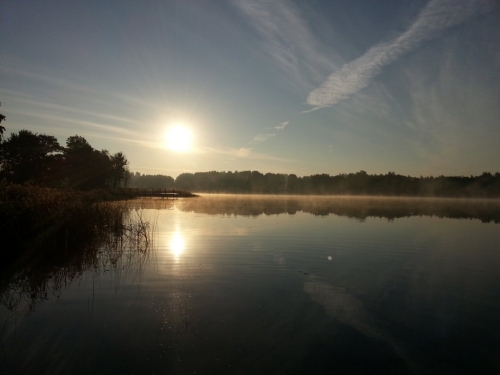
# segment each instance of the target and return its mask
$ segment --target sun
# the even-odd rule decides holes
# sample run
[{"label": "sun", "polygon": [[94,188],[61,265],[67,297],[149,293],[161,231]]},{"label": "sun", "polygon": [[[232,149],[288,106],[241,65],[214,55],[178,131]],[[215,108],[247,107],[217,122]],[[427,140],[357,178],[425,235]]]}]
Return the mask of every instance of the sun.
[{"label": "sun", "polygon": [[165,144],[167,149],[178,152],[186,152],[190,150],[192,146],[192,134],[190,130],[186,126],[182,125],[175,125],[170,127],[167,131],[166,136],[166,142]]}]

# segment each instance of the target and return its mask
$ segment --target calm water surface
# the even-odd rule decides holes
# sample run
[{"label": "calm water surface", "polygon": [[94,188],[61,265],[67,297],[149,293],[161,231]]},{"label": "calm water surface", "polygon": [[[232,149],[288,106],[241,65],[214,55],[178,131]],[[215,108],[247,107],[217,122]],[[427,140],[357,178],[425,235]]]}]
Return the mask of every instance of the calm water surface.
[{"label": "calm water surface", "polygon": [[128,250],[121,253],[108,253],[93,260],[93,266],[80,272],[69,272],[63,262],[40,282],[35,273],[14,276],[9,287],[2,290],[0,316],[2,326],[0,368],[2,374],[295,374],[412,373],[467,374],[500,373],[500,205],[498,201],[473,201],[351,198],[320,198],[205,196],[195,199],[172,201],[143,200],[130,202],[131,214],[150,222],[151,232],[147,251]]}]

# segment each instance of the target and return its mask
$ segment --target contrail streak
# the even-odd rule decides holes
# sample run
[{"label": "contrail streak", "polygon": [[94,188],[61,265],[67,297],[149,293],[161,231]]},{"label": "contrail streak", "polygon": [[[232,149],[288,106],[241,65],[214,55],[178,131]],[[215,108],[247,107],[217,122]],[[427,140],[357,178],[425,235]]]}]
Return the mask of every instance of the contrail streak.
[{"label": "contrail streak", "polygon": [[485,12],[492,8],[493,2],[489,0],[431,0],[424,8],[409,29],[390,43],[380,44],[371,48],[361,57],[345,65],[338,72],[332,73],[321,86],[310,92],[306,102],[310,105],[315,107],[312,110],[331,106],[346,98],[369,85],[372,79],[381,73],[382,69],[404,55],[416,49],[426,42],[436,38],[447,29],[460,24],[472,17]]}]

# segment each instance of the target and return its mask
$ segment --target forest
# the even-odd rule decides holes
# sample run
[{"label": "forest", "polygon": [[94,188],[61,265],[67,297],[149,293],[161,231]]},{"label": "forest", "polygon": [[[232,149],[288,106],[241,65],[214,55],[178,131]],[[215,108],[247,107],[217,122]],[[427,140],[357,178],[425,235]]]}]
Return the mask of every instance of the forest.
[{"label": "forest", "polygon": [[179,175],[175,181],[175,188],[198,192],[221,193],[297,194],[366,195],[386,196],[445,197],[472,197],[495,198],[500,197],[500,173],[485,172],[477,176],[459,176],[417,177],[405,176],[390,172],[386,174],[375,174],[371,175],[363,171],[355,173],[333,175],[321,174],[299,177],[294,174],[279,174],[269,173],[263,174],[256,171],[230,172],[213,172],[187,173]]},{"label": "forest", "polygon": [[3,139],[3,127],[0,136],[0,181],[17,184],[28,184],[56,188],[69,188],[81,190],[99,189],[126,185],[129,177],[128,168],[128,161],[122,151],[112,154],[105,150],[95,150],[84,137],[77,135],[71,136],[67,138],[65,147],[60,145],[57,139],[53,136],[34,133],[28,130],[21,130],[17,133],[11,133],[7,139]]},{"label": "forest", "polygon": [[500,198],[500,173],[494,173],[485,172],[477,176],[459,176],[417,177],[405,176],[390,172],[386,174],[375,174],[371,175],[363,171],[355,173],[333,175],[325,174],[318,174],[300,177],[294,174],[261,173],[257,171],[225,172],[212,171],[208,172],[183,173],[175,179],[169,176],[140,174],[139,172],[131,173],[127,179],[129,187],[140,188],[173,188],[196,192],[217,193],[262,194],[304,194],[327,195],[364,195],[387,196],[442,197]]},{"label": "forest", "polygon": [[129,174],[127,179],[128,187],[139,188],[175,188],[175,181],[172,177],[164,175],[149,175],[145,174],[141,175],[142,174],[138,172]]}]

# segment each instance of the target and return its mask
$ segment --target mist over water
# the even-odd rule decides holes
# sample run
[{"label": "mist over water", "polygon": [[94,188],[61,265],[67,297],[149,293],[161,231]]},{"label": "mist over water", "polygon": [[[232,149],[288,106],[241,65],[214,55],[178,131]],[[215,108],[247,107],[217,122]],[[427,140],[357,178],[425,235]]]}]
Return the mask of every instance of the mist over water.
[{"label": "mist over water", "polygon": [[294,214],[301,212],[322,216],[331,215],[345,216],[363,220],[369,217],[378,217],[391,219],[414,216],[433,216],[455,218],[479,219],[487,222],[492,221],[500,223],[500,201],[492,199],[456,199],[422,198],[355,196],[338,197],[332,196],[313,196],[251,195],[247,196],[237,195],[205,195],[211,199],[198,201],[185,201],[180,209],[184,211],[191,211],[210,214],[254,216],[261,214],[269,215],[278,214]]},{"label": "mist over water", "polygon": [[357,197],[351,198],[320,197],[208,195],[199,198],[172,200],[143,199],[129,202],[129,216],[150,224],[124,242],[102,243],[99,249],[82,258],[83,266],[70,273],[64,259],[43,277],[36,273],[37,265],[11,270],[2,277],[0,318],[3,323],[1,373],[216,373],[422,373],[486,373],[498,368],[500,326],[499,223],[499,202],[494,200],[454,200]]}]

